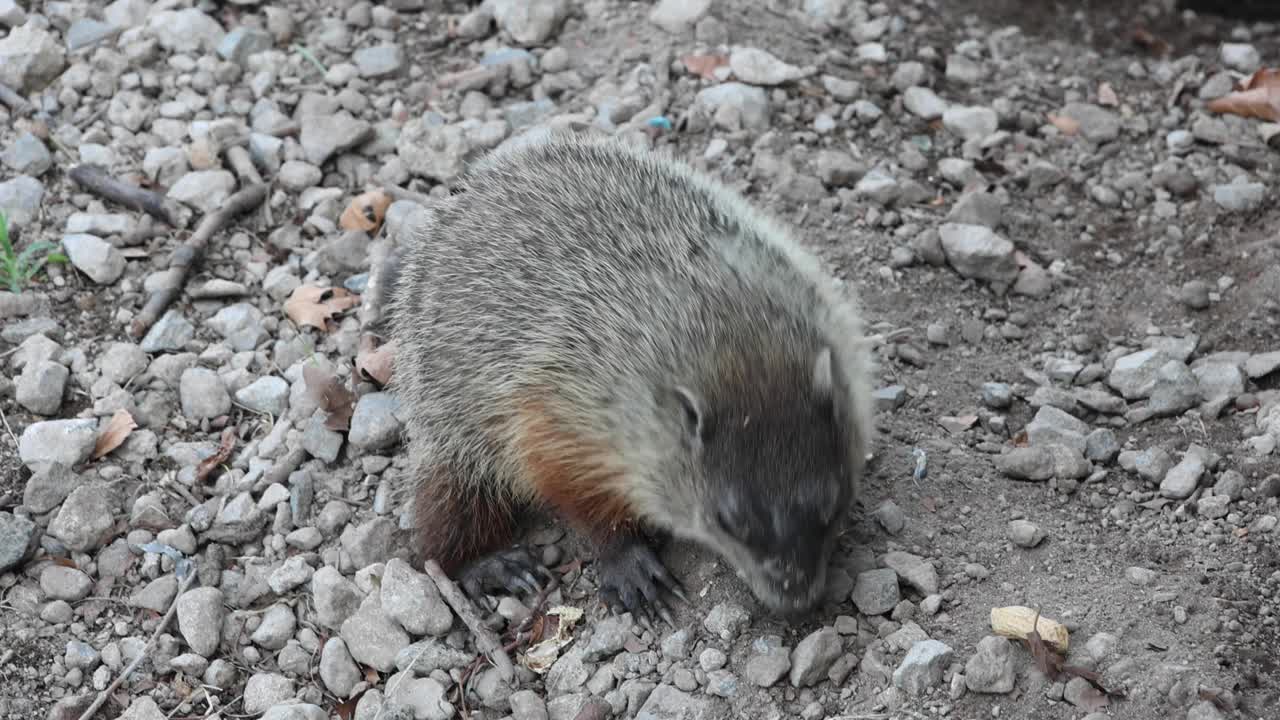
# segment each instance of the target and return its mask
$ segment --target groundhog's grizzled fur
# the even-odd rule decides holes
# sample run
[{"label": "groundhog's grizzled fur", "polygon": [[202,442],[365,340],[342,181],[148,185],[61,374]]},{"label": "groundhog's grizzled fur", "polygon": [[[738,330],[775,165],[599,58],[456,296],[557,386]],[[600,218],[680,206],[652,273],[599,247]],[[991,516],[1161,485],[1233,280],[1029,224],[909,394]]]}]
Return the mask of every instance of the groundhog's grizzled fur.
[{"label": "groundhog's grizzled fur", "polygon": [[557,133],[497,151],[471,166],[412,242],[402,249],[389,309],[396,354],[393,387],[408,410],[415,551],[461,573],[469,589],[528,589],[530,557],[509,549],[517,512],[531,502],[550,508],[595,542],[603,596],[612,607],[667,615],[660,589],[680,592],[641,532],[651,528],[703,543],[732,563],[761,602],[782,613],[811,609],[823,595],[827,562],[864,468],[871,428],[870,361],[856,304],[783,229],[722,185],[663,155],[604,140]]}]

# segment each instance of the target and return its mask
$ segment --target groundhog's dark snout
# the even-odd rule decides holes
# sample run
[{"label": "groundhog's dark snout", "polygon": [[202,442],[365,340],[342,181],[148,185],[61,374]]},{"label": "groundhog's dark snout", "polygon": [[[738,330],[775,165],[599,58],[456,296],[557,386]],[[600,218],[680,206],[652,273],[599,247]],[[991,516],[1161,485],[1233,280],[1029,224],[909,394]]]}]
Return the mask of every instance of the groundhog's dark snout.
[{"label": "groundhog's dark snout", "polygon": [[820,545],[811,545],[804,543],[797,543],[765,564],[767,581],[773,590],[771,599],[768,603],[776,613],[786,616],[810,614],[821,604],[824,595],[826,578],[825,568],[826,560]]}]

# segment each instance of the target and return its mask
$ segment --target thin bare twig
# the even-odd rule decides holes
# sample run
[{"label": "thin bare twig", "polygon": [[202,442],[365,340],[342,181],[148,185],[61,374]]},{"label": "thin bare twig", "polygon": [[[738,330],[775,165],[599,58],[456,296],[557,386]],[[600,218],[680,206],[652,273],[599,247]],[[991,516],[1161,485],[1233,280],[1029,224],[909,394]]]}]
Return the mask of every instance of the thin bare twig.
[{"label": "thin bare twig", "polygon": [[15,451],[18,447],[19,441],[9,424],[6,416],[2,408],[0,408],[0,423],[2,423],[7,434],[13,442]]},{"label": "thin bare twig", "polygon": [[10,108],[15,117],[22,117],[29,114],[34,111],[34,107],[20,94],[11,88],[3,84],[0,84],[0,103],[4,104]]},{"label": "thin bare twig", "polygon": [[192,236],[174,251],[168,267],[179,271],[168,283],[154,292],[131,324],[130,333],[135,338],[143,336],[178,296],[185,284],[192,267],[200,262],[210,238],[241,214],[251,211],[263,203],[267,195],[267,185],[255,184],[237,192],[218,210],[205,216]]},{"label": "thin bare twig", "polygon": [[509,686],[514,678],[514,667],[498,636],[481,621],[473,605],[467,597],[443,571],[435,560],[428,560],[425,564],[426,573],[436,585],[442,597],[474,635],[477,649],[488,657],[498,671],[500,679]]},{"label": "thin bare twig", "polygon": [[112,694],[142,661],[150,656],[150,652],[160,636],[168,626],[176,612],[177,605],[181,597],[197,576],[196,568],[192,566],[187,577],[180,586],[167,612],[140,653],[108,687],[102,691],[80,717],[79,720],[90,720]]},{"label": "thin bare twig", "polygon": [[264,181],[253,162],[247,150],[242,145],[236,144],[228,147],[225,152],[225,157],[235,173],[242,182],[250,184],[262,184]]},{"label": "thin bare twig", "polygon": [[180,203],[156,192],[127,183],[111,176],[105,168],[99,165],[81,164],[73,168],[69,174],[71,179],[88,191],[98,196],[136,210],[143,211],[175,228],[185,228],[190,221],[191,212]]}]

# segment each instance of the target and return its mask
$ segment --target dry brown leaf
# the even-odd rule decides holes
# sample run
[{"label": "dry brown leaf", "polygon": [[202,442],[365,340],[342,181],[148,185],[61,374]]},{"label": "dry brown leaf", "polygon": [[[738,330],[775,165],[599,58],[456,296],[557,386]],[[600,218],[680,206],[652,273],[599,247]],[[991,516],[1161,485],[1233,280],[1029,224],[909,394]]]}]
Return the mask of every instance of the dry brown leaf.
[{"label": "dry brown leaf", "polygon": [[1153,54],[1158,56],[1162,56],[1168,54],[1170,50],[1169,44],[1162,39],[1155,36],[1144,28],[1136,28],[1132,34],[1133,41]]},{"label": "dry brown leaf", "polygon": [[392,201],[391,195],[380,189],[363,193],[355,197],[341,215],[339,225],[343,230],[359,230],[364,231],[373,236],[381,226],[388,208]]},{"label": "dry brown leaf", "polygon": [[715,70],[728,64],[728,56],[721,54],[691,54],[682,57],[681,62],[689,72],[708,80],[716,80]]},{"label": "dry brown leaf", "polygon": [[1062,673],[1062,660],[1043,640],[1038,631],[1037,627],[1039,619],[1038,611],[1033,625],[1025,640],[1033,659],[1039,671],[1052,681],[1056,681]]},{"label": "dry brown leaf", "polygon": [[313,365],[307,365],[303,371],[308,394],[327,415],[325,427],[338,433],[349,429],[350,421],[354,408],[355,395],[338,381],[336,376],[328,373]]},{"label": "dry brown leaf", "polygon": [[355,697],[349,698],[334,707],[335,712],[341,720],[350,720],[353,718],[357,703],[363,693],[361,693]]},{"label": "dry brown leaf", "polygon": [[1233,114],[1245,117],[1262,119],[1274,122],[1280,120],[1280,69],[1264,68],[1258,70],[1235,91],[1224,96],[1210,101],[1206,106],[1212,112]]},{"label": "dry brown leaf", "polygon": [[377,347],[373,347],[373,339],[368,336],[362,340],[355,364],[355,369],[361,379],[375,383],[384,388],[391,379],[393,372],[394,350],[394,342],[390,342]]},{"label": "dry brown leaf", "polygon": [[1079,132],[1080,126],[1079,122],[1069,117],[1063,115],[1049,114],[1048,117],[1049,122],[1059,129],[1064,135],[1073,136]]},{"label": "dry brown leaf", "polygon": [[115,412],[97,438],[92,456],[94,460],[99,459],[119,447],[138,426],[131,415],[127,410],[121,409]]},{"label": "dry brown leaf", "polygon": [[284,311],[291,320],[300,327],[309,325],[328,332],[328,322],[333,316],[358,304],[360,300],[359,296],[353,294],[342,288],[322,288],[304,285],[295,289],[284,305]]},{"label": "dry brown leaf", "polygon": [[1200,688],[1198,695],[1200,699],[1211,703],[1224,713],[1229,713],[1233,711],[1232,704],[1225,699],[1221,690],[1212,688]]},{"label": "dry brown leaf", "polygon": [[197,466],[194,479],[196,484],[200,484],[206,481],[216,468],[226,462],[230,457],[235,444],[236,435],[234,427],[228,427],[223,430],[219,445],[214,454],[201,461]]},{"label": "dry brown leaf", "polygon": [[1119,691],[1108,691],[1102,684],[1102,679],[1099,673],[1079,666],[1065,665],[1062,657],[1049,645],[1045,643],[1038,631],[1038,626],[1040,617],[1038,611],[1025,641],[1038,669],[1051,681],[1056,681],[1065,676],[1073,676],[1083,678],[1093,686],[1081,695],[1080,706],[1087,712],[1094,712],[1108,705],[1110,696],[1123,694]]},{"label": "dry brown leaf", "polygon": [[1119,99],[1117,94],[1109,82],[1104,82],[1100,84],[1098,91],[1098,101],[1100,105],[1105,106],[1115,107],[1119,105]]}]

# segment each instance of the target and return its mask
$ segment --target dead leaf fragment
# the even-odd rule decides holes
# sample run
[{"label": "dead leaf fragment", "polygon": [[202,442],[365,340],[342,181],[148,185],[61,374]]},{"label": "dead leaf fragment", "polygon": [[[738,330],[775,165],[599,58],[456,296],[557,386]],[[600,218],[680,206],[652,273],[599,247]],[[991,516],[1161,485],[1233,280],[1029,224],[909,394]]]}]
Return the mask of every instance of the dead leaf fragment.
[{"label": "dead leaf fragment", "polygon": [[727,55],[719,54],[692,54],[681,57],[681,62],[689,72],[708,80],[716,80],[715,70],[728,64],[729,59]]},{"label": "dead leaf fragment", "polygon": [[1256,118],[1273,122],[1280,121],[1280,69],[1272,68],[1263,68],[1252,74],[1236,91],[1210,101],[1206,106],[1211,112],[1233,114],[1249,118]]},{"label": "dead leaf fragment", "polygon": [[236,435],[234,427],[224,428],[217,450],[211,455],[200,462],[197,466],[194,479],[196,484],[203,484],[216,468],[226,462],[230,457],[235,444]]},{"label": "dead leaf fragment", "polygon": [[1055,126],[1062,133],[1067,136],[1074,136],[1079,132],[1080,128],[1079,122],[1067,116],[1052,114],[1048,114],[1048,121]]},{"label": "dead leaf fragment", "polygon": [[342,432],[349,429],[355,398],[354,394],[341,383],[338,378],[314,365],[308,365],[302,370],[308,394],[318,406],[327,413],[325,428],[337,432]]},{"label": "dead leaf fragment", "polygon": [[1043,640],[1037,629],[1040,619],[1038,610],[1030,630],[1023,639],[1027,645],[1038,670],[1053,682],[1065,676],[1079,677],[1089,682],[1091,686],[1079,697],[1079,706],[1087,712],[1094,712],[1108,705],[1110,696],[1122,696],[1122,691],[1108,691],[1102,684],[1102,679],[1100,673],[1077,666],[1065,665],[1063,657]]},{"label": "dead leaf fragment", "polygon": [[285,314],[298,326],[311,326],[328,332],[328,322],[333,316],[358,304],[360,300],[359,296],[353,294],[342,288],[326,288],[304,285],[295,289],[284,305]]},{"label": "dead leaf fragment", "polygon": [[542,627],[535,627],[531,635],[532,646],[519,658],[520,664],[538,674],[545,674],[559,657],[559,651],[573,641],[572,628],[582,617],[583,613],[581,609],[570,606],[558,606],[548,610],[541,619]]},{"label": "dead leaf fragment", "polygon": [[92,456],[94,460],[99,459],[119,447],[137,426],[128,410],[120,409],[115,412],[97,438]]},{"label": "dead leaf fragment", "polygon": [[1119,97],[1109,82],[1104,82],[1100,84],[1098,91],[1098,103],[1103,106],[1115,107],[1119,105]]},{"label": "dead leaf fragment", "polygon": [[343,230],[359,230],[364,231],[373,236],[381,226],[388,208],[392,201],[391,195],[380,189],[363,193],[355,197],[341,215],[339,225]]},{"label": "dead leaf fragment", "polygon": [[1136,28],[1132,34],[1133,42],[1153,54],[1159,56],[1167,55],[1171,49],[1167,42],[1151,33],[1143,28]]},{"label": "dead leaf fragment", "polygon": [[373,346],[374,342],[371,336],[366,336],[362,340],[355,364],[356,371],[361,379],[373,382],[383,388],[387,385],[393,375],[394,342],[389,342],[377,347]]}]

